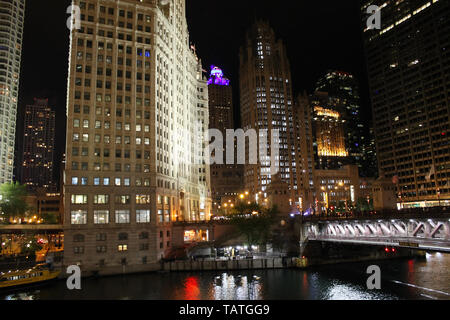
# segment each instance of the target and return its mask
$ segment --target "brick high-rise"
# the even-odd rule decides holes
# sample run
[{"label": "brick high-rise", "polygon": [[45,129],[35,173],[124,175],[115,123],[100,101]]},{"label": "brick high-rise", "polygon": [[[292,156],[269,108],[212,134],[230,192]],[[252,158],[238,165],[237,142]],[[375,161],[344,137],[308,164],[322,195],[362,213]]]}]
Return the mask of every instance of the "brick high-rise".
[{"label": "brick high-rise", "polygon": [[[234,129],[233,95],[230,80],[224,77],[223,72],[219,67],[212,66],[209,80],[208,81],[209,107],[209,125],[210,129],[218,129],[223,135],[225,145],[226,134],[226,130]],[[224,153],[223,164],[212,164],[210,169],[211,175],[211,188],[213,200],[218,208],[221,204],[223,197],[235,196],[240,192],[243,187],[243,166],[236,164],[227,164]]]}]

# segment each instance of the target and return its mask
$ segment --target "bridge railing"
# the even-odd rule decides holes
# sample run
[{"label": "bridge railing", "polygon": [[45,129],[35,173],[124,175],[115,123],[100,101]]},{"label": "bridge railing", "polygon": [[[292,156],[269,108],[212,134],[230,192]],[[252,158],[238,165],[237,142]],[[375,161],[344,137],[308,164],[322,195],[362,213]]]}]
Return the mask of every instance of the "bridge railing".
[{"label": "bridge railing", "polygon": [[302,218],[304,222],[314,222],[323,221],[344,220],[373,219],[396,219],[429,218],[450,218],[450,207],[434,207],[432,208],[419,208],[396,210],[388,210],[364,212],[329,213],[314,214],[309,216],[303,216]]}]

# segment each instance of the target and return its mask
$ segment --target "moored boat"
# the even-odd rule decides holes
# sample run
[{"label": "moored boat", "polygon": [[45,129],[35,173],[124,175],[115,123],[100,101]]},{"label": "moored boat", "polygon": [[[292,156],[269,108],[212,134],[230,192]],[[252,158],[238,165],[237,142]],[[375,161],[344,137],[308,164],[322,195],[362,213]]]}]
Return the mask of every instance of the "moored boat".
[{"label": "moored boat", "polygon": [[22,287],[31,286],[47,282],[56,279],[59,275],[61,271],[53,271],[48,268],[44,265],[39,265],[33,268],[25,270],[20,270],[4,272],[0,273],[0,290],[5,289],[14,289],[18,287]]}]

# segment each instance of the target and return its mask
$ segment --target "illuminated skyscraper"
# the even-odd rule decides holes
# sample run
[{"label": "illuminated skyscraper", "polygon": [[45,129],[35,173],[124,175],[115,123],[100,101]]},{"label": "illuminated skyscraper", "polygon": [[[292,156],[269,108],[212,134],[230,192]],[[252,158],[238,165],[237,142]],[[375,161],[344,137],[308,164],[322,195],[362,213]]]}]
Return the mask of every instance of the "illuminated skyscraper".
[{"label": "illuminated skyscraper", "polygon": [[[380,176],[392,178],[393,183],[397,185],[398,203],[406,207],[421,206],[450,205],[450,98],[450,25],[449,21],[450,1],[437,0],[393,1],[375,0],[377,1],[365,1],[362,7],[362,26],[364,37],[375,133]],[[378,5],[381,10],[381,30],[367,29],[366,22],[369,16],[366,12],[369,5]]]},{"label": "illuminated skyscraper", "polygon": [[345,147],[348,152],[351,164],[358,165],[359,169],[361,175],[374,177],[378,174],[376,166],[376,155],[371,148],[371,144],[370,127],[364,123],[362,116],[364,109],[362,111],[358,85],[354,76],[346,72],[338,71],[330,71],[319,79],[316,85],[316,91],[324,92],[328,93],[329,99],[329,108],[340,113],[340,117],[344,122]]},{"label": "illuminated skyscraper", "polygon": [[319,106],[314,106],[314,115],[317,120],[315,121],[316,127],[317,145],[319,157],[347,157],[348,153],[345,149],[345,142],[344,127],[340,119],[341,117],[339,113],[333,110],[323,108]]},{"label": "illuminated skyscraper", "polygon": [[15,143],[16,123],[19,83],[21,60],[22,41],[24,24],[25,0],[0,0],[0,103],[0,184],[11,182],[13,178],[14,152]]},{"label": "illuminated skyscraper", "polygon": [[55,113],[48,105],[48,99],[35,99],[34,105],[28,105],[25,110],[23,150],[22,157],[21,183],[26,184],[29,190],[35,190],[38,188],[45,188],[47,192],[54,191],[55,187],[53,180],[53,160],[55,140]]},{"label": "illuminated skyscraper", "polygon": [[223,134],[225,138],[226,129],[234,129],[233,113],[233,100],[232,87],[229,80],[223,76],[223,72],[220,68],[213,66],[211,69],[210,77],[207,83],[208,84],[209,106],[209,124],[210,128],[219,129]]},{"label": "illuminated skyscraper", "polygon": [[[233,104],[233,100],[232,87],[229,79],[225,78],[222,71],[219,67],[212,66],[209,80],[208,81],[209,109],[209,123],[210,129],[215,129],[220,130],[225,140],[227,129],[234,129]],[[211,176],[211,188],[213,200],[216,204],[216,206],[220,206],[222,198],[229,196],[233,196],[240,192],[243,187],[243,166],[236,164],[226,164],[225,153],[224,155],[223,164],[212,164],[210,168]]]},{"label": "illuminated skyscraper", "polygon": [[334,170],[338,169],[350,163],[349,153],[346,147],[345,134],[345,121],[340,113],[334,108],[333,99],[329,97],[328,93],[320,92],[315,92],[310,98],[310,103],[312,110],[312,121],[314,145],[315,168],[325,170],[325,169]]},{"label": "illuminated skyscraper", "polygon": [[[274,32],[268,23],[259,21],[247,32],[245,43],[241,49],[240,58],[240,69],[241,117],[243,130],[254,129],[261,135],[261,130],[268,130],[269,134],[273,130],[279,130],[279,162],[277,161],[281,181],[289,185],[292,200],[298,198],[298,187],[296,179],[295,146],[296,136],[293,117],[293,102],[290,66],[286,53],[286,49],[281,40],[277,40]],[[245,166],[244,180],[246,189],[253,194],[260,192],[264,193],[267,187],[271,183],[270,166],[269,161],[273,151],[271,146],[266,146],[260,143],[258,149],[268,148],[267,158],[255,165],[249,164]]]},{"label": "illuminated skyscraper", "polygon": [[64,261],[67,265],[80,263],[83,271],[92,270],[102,273],[143,270],[159,268],[157,262],[172,245],[172,223],[178,221],[209,221],[211,210],[209,168],[206,164],[204,149],[207,144],[203,138],[209,126],[207,80],[203,77],[201,62],[189,43],[184,0],[77,1],[73,3],[81,7],[81,29],[72,31],[71,38],[67,113],[68,117],[65,183],[65,254]]}]

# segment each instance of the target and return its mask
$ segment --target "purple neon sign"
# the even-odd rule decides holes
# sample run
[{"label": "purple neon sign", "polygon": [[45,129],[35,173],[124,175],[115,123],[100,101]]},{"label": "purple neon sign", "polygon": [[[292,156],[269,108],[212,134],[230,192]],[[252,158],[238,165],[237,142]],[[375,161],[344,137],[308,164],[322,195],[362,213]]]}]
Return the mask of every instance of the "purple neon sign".
[{"label": "purple neon sign", "polygon": [[212,84],[224,86],[229,86],[230,84],[230,80],[226,78],[223,77],[223,71],[219,68],[215,66],[211,66],[211,70],[210,77],[207,83],[207,85],[212,85]]}]

